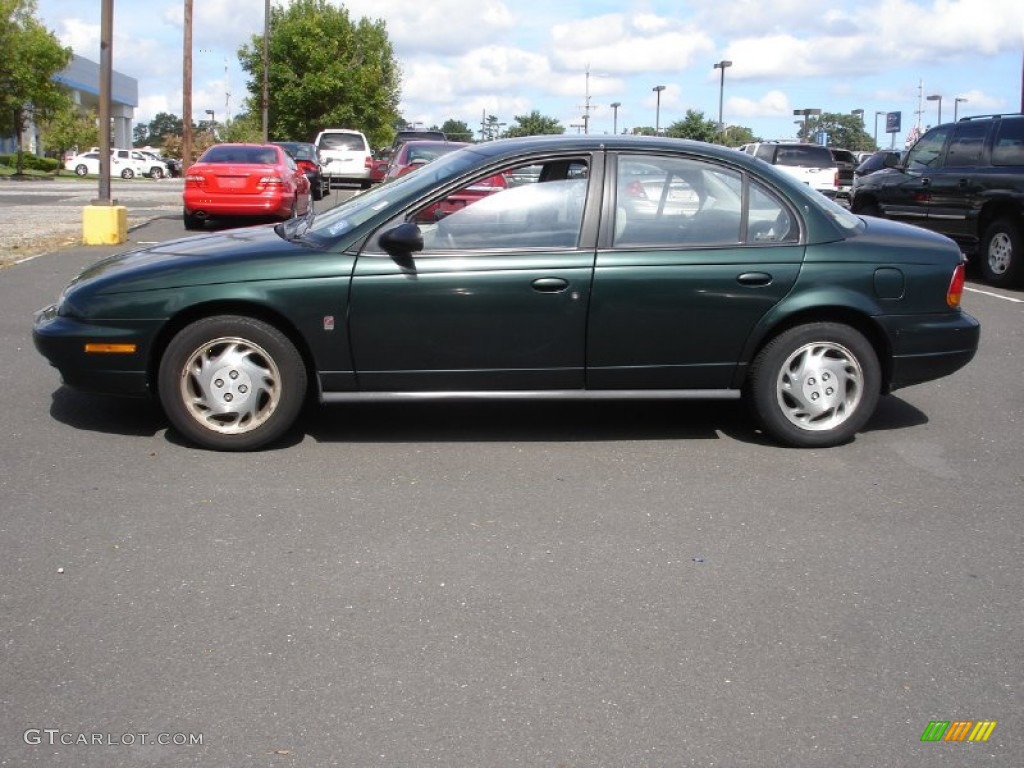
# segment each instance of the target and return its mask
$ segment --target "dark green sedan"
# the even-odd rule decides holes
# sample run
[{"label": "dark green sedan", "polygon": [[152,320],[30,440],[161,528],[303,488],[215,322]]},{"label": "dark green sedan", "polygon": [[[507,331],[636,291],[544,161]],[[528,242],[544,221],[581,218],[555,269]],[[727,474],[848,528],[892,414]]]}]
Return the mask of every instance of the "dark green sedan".
[{"label": "dark green sedan", "polygon": [[[36,313],[33,340],[69,386],[106,394],[158,397],[173,428],[204,448],[245,451],[268,445],[290,429],[307,397],[329,403],[408,398],[746,398],[762,429],[785,446],[820,447],[847,442],[865,425],[882,393],[949,375],[972,360],[979,342],[979,323],[959,308],[964,276],[959,249],[943,236],[894,222],[857,217],[761,161],[727,148],[659,137],[549,136],[491,142],[464,148],[329,211],[270,225],[191,237],[114,255],[88,268],[65,289],[57,304]],[[480,184],[497,176],[531,179],[518,185]]]}]

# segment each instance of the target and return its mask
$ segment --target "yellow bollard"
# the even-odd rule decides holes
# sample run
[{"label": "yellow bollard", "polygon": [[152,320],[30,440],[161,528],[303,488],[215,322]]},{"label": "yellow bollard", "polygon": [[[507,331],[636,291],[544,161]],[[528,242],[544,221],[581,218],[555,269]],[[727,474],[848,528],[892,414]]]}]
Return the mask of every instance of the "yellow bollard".
[{"label": "yellow bollard", "polygon": [[83,244],[88,245],[109,245],[127,242],[127,207],[117,205],[88,205],[83,210]]}]

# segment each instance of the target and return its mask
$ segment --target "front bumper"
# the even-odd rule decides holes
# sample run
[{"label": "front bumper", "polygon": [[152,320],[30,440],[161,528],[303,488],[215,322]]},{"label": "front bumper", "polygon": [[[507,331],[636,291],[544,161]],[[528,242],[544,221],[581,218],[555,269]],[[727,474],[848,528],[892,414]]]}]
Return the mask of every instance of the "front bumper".
[{"label": "front bumper", "polygon": [[[144,396],[150,393],[148,366],[153,338],[162,321],[156,320],[132,320],[129,325],[112,321],[88,321],[58,315],[56,305],[51,305],[34,314],[32,336],[35,347],[60,373],[63,383],[75,389],[102,394],[126,396]],[[100,343],[134,344],[136,349],[132,354],[86,353],[86,343]]]}]

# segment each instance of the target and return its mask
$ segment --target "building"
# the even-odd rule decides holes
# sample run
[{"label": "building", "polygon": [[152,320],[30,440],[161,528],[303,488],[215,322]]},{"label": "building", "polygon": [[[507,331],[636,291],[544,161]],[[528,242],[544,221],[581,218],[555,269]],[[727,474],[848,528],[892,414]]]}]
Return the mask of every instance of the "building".
[{"label": "building", "polygon": [[[138,81],[115,70],[111,76],[111,121],[113,125],[112,148],[132,148],[134,110],[138,105]],[[68,66],[54,77],[55,81],[67,87],[74,101],[84,113],[89,110],[99,111],[100,64],[72,53],[72,59]],[[25,152],[38,155],[42,154],[43,145],[38,127],[31,123],[27,127],[23,139]],[[0,139],[0,151],[6,153],[16,151],[16,138]]]}]

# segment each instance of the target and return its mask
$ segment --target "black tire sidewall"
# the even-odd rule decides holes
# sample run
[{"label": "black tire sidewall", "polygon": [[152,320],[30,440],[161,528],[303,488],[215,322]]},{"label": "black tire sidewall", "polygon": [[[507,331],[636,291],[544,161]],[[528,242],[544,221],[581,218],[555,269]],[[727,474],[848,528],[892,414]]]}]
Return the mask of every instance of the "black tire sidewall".
[{"label": "black tire sidewall", "polygon": [[[165,414],[176,431],[201,447],[221,451],[246,451],[261,448],[277,440],[292,427],[305,402],[307,387],[307,372],[301,356],[292,342],[274,326],[259,320],[243,316],[225,315],[205,318],[188,325],[176,334],[166,348],[160,361],[158,373],[158,395]],[[263,349],[274,361],[280,373],[281,395],[277,408],[264,424],[248,432],[235,435],[225,435],[203,427],[190,413],[180,397],[180,380],[183,367],[195,350],[214,339],[233,336],[247,340]]]},{"label": "black tire sidewall", "polygon": [[[874,412],[881,389],[881,371],[876,352],[862,333],[844,324],[820,322],[797,326],[781,333],[764,346],[752,365],[745,394],[754,416],[768,435],[789,447],[808,448],[830,447],[848,442],[860,431]],[[863,375],[863,389],[856,410],[845,422],[831,430],[823,431],[804,430],[792,423],[782,412],[778,403],[776,390],[779,373],[787,358],[800,347],[813,342],[833,342],[846,348],[859,362]]]}]

